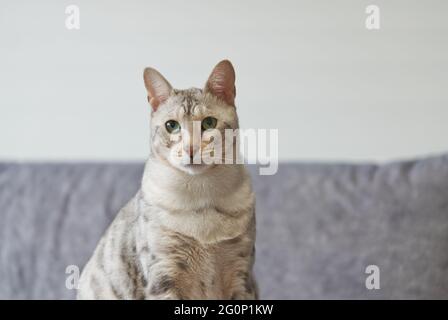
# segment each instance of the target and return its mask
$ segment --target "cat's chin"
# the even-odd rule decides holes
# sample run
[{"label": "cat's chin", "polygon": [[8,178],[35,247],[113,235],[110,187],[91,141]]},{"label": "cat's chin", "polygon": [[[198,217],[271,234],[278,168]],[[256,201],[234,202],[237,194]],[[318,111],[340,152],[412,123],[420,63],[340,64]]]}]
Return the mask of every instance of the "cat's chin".
[{"label": "cat's chin", "polygon": [[212,167],[213,167],[213,165],[205,164],[173,164],[171,163],[172,166],[181,171],[190,175],[197,175],[201,174],[205,172]]},{"label": "cat's chin", "polygon": [[180,165],[180,169],[185,172],[191,175],[196,175],[201,174],[208,170],[208,169],[212,167],[211,165],[205,164],[188,164],[184,165]]}]

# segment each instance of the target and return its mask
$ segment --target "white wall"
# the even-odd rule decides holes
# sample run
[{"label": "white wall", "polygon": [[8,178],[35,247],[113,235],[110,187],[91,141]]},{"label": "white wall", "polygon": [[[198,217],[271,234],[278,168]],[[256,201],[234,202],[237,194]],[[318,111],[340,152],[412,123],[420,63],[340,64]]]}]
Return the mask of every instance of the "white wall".
[{"label": "white wall", "polygon": [[[237,70],[237,102],[242,126],[246,128],[279,128],[281,160],[387,160],[448,150],[448,34],[448,1],[316,1],[262,1],[256,0],[190,1],[25,1],[1,0],[0,16],[0,159],[51,160],[103,160],[144,159],[148,152],[149,112],[142,80],[142,71],[145,66],[157,67],[176,87],[202,86],[214,64],[223,58],[230,58]],[[369,31],[365,28],[365,9],[368,4],[377,4],[381,10],[381,30]],[[70,31],[65,28],[65,6],[77,4],[81,12],[81,30]]]}]

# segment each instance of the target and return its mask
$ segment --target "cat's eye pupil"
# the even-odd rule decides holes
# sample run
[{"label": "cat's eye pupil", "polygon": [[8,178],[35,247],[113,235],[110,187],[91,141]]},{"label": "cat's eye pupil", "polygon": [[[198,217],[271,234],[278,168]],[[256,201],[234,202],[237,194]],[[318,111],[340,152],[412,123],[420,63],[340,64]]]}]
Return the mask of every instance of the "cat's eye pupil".
[{"label": "cat's eye pupil", "polygon": [[203,119],[202,124],[202,129],[204,130],[211,129],[215,128],[217,123],[217,119],[213,117],[207,117]]},{"label": "cat's eye pupil", "polygon": [[165,125],[166,128],[169,133],[174,133],[180,130],[180,126],[178,122],[174,120],[170,120],[166,122]]}]

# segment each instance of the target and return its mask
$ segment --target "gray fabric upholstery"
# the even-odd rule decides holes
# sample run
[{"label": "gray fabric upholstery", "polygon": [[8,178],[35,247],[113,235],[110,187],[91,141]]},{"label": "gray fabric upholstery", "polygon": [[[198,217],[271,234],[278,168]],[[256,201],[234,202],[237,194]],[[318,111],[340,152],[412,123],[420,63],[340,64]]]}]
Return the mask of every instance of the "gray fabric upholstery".
[{"label": "gray fabric upholstery", "polygon": [[[448,155],[418,161],[388,164],[383,166],[334,164],[282,164],[275,176],[258,176],[255,168],[251,168],[257,197],[257,253],[256,270],[262,298],[282,299],[317,298],[356,298],[368,299],[385,298],[448,298]],[[0,167],[0,298],[65,299],[74,298],[75,292],[65,287],[67,265],[83,266],[92,252],[98,240],[117,212],[138,189],[143,164],[34,164],[2,163]],[[381,289],[368,291],[365,286],[365,267],[371,264],[377,265],[380,269]]]}]

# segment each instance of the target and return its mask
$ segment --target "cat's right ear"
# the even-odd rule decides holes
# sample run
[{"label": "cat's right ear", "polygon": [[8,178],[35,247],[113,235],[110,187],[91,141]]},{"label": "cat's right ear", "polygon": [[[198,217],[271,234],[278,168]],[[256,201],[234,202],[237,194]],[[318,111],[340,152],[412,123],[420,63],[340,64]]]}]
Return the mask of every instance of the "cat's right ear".
[{"label": "cat's right ear", "polygon": [[148,93],[148,101],[152,107],[153,111],[156,111],[160,104],[161,104],[167,100],[173,89],[169,82],[156,70],[149,67],[144,69],[144,82],[146,89]]}]

